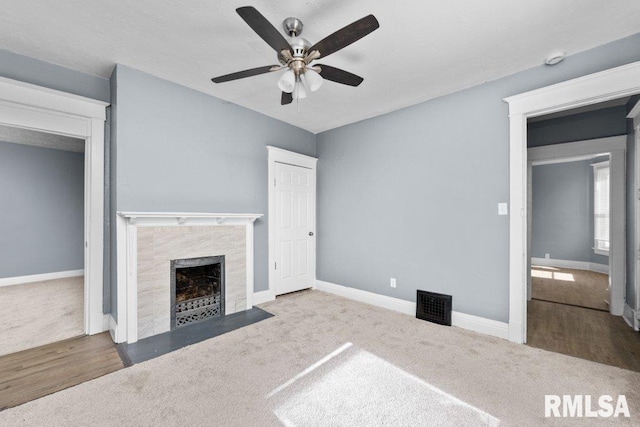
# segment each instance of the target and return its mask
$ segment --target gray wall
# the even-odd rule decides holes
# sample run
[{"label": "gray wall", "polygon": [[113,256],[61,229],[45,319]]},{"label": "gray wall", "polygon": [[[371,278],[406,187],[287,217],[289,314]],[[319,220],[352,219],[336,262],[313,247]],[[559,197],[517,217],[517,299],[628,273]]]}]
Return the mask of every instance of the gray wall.
[{"label": "gray wall", "polygon": [[238,212],[266,214],[255,225],[255,290],[260,291],[268,288],[267,252],[267,144],[309,155],[315,155],[315,136],[308,132],[236,105],[132,69],[118,65],[114,76],[116,96],[112,101],[112,130],[116,133],[111,142],[116,158],[116,202],[112,209],[127,211]]},{"label": "gray wall", "polygon": [[4,142],[0,142],[0,225],[0,277],[3,278],[84,269],[83,235],[84,231],[84,154]]},{"label": "gray wall", "polygon": [[626,123],[627,108],[623,105],[557,118],[529,123],[527,139],[528,147],[533,147],[600,138],[627,134]]},{"label": "gray wall", "polygon": [[591,183],[593,175],[590,161],[579,161],[567,163],[534,166],[532,172],[532,230],[531,257],[544,258],[546,253],[550,254],[550,259],[568,260],[586,262],[590,262],[593,243],[590,230],[591,220],[593,210],[590,195]]},{"label": "gray wall", "polygon": [[84,73],[60,66],[0,49],[0,76],[37,85],[99,100],[109,102],[109,80],[104,78]]},{"label": "gray wall", "polygon": [[[508,252],[508,216],[497,216],[497,204],[508,200],[509,136],[508,107],[502,98],[540,87],[640,60],[640,34],[572,56],[554,67],[542,66],[398,111],[322,133],[317,136],[318,164],[318,279],[412,301],[417,288],[452,294],[454,310],[504,322],[508,321]],[[398,278],[397,289],[389,288],[389,277]]]}]

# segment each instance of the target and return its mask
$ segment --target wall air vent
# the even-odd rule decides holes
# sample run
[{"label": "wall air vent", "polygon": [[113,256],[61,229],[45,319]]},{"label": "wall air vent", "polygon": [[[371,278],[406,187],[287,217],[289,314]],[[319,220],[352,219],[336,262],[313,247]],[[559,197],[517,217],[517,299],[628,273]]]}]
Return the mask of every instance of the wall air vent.
[{"label": "wall air vent", "polygon": [[416,317],[420,319],[444,325],[451,326],[452,297],[453,296],[419,290],[417,291],[416,308]]}]

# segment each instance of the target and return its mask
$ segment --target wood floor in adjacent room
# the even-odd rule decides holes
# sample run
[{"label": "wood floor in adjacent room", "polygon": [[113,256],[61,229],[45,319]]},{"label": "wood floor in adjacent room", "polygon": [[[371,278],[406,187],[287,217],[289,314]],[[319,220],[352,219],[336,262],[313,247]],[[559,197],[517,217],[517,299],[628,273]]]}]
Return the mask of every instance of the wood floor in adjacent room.
[{"label": "wood floor in adjacent room", "polygon": [[13,407],[121,369],[124,367],[109,333],[105,332],[97,335],[77,337],[7,355],[0,356],[0,411],[7,408]]},{"label": "wood floor in adjacent room", "polygon": [[640,335],[636,332],[619,316],[612,316],[607,310],[605,302],[608,276],[587,271],[557,268],[545,269],[533,266],[532,271],[550,272],[555,273],[550,275],[537,274],[532,277],[532,299],[527,306],[527,345],[609,365],[640,372]]},{"label": "wood floor in adjacent room", "polygon": [[532,270],[532,299],[548,301],[608,311],[608,305],[606,301],[608,297],[608,275],[591,271],[574,269],[539,266],[533,265]]}]

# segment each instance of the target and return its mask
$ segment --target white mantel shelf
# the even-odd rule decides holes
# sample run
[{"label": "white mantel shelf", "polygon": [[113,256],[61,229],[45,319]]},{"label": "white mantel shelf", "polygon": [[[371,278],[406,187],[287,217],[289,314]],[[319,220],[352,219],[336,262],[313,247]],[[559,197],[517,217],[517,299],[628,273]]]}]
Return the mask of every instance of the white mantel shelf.
[{"label": "white mantel shelf", "polygon": [[190,225],[242,225],[251,224],[264,215],[262,214],[224,213],[197,213],[175,212],[118,212],[118,215],[126,219],[129,224],[140,226]]}]

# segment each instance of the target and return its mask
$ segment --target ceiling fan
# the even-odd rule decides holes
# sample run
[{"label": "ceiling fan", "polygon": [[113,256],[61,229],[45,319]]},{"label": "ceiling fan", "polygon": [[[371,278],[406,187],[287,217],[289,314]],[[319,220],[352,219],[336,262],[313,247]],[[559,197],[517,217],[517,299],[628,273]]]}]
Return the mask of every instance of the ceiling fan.
[{"label": "ceiling fan", "polygon": [[248,6],[235,9],[241,18],[268,44],[277,52],[278,65],[271,65],[250,69],[213,78],[213,83],[221,83],[276,71],[285,70],[278,82],[278,86],[282,90],[281,101],[282,105],[290,104],[294,99],[301,99],[307,97],[307,90],[315,91],[321,86],[324,79],[354,87],[362,83],[363,78],[351,73],[331,66],[320,64],[311,65],[312,61],[326,57],[364,37],[379,27],[379,23],[373,15],[369,15],[346,26],[312,45],[305,39],[300,36],[303,26],[302,22],[296,18],[288,18],[283,21],[283,26],[286,33],[290,38],[289,42],[255,7]]}]

